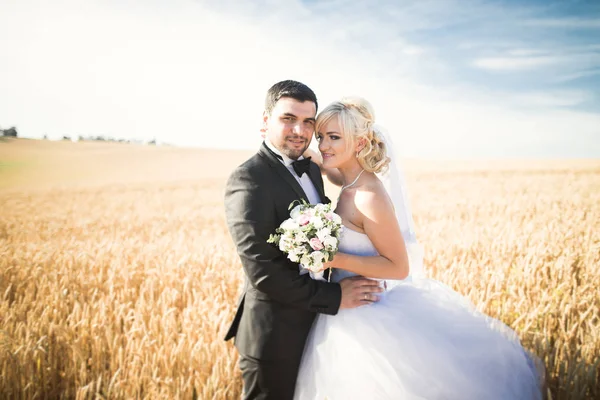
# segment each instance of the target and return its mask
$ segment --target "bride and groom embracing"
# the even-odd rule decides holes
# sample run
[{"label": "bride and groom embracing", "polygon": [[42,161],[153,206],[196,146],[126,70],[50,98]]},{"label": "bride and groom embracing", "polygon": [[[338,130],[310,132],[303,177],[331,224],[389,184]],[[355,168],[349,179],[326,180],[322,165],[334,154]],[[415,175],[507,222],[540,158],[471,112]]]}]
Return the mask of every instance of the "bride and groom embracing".
[{"label": "bride and groom embracing", "polygon": [[[369,103],[362,99],[346,99],[332,103],[316,117],[318,104],[314,92],[304,84],[294,81],[281,81],[267,91],[264,116],[265,140],[257,153],[234,171],[227,182],[225,200],[227,223],[246,275],[245,286],[233,321],[225,340],[235,337],[244,384],[243,399],[461,399],[542,399],[543,366],[523,349],[516,334],[502,323],[476,311],[467,300],[440,282],[422,277],[422,258],[419,253],[402,177],[398,170],[390,139],[374,122],[374,113]],[[336,210],[344,226],[339,244],[339,252],[323,268],[334,267],[329,282],[313,279],[267,239],[289,216],[289,204],[303,199],[312,204],[331,202],[325,195],[322,173],[342,187]],[[321,156],[304,157],[313,136],[318,140]]]}]

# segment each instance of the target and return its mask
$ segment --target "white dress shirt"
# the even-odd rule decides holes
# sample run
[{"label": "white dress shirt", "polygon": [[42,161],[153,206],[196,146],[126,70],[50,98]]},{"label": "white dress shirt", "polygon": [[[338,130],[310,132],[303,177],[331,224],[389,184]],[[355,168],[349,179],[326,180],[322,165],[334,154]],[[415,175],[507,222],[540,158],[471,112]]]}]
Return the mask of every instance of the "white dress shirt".
[{"label": "white dress shirt", "polygon": [[[315,187],[308,174],[304,173],[302,177],[298,177],[292,165],[294,160],[291,159],[284,154],[282,154],[266,137],[265,143],[269,149],[270,149],[276,154],[282,157],[282,160],[280,160],[286,167],[292,175],[298,182],[304,191],[307,197],[310,204],[316,204],[321,203],[320,197]],[[297,160],[301,160],[305,157],[301,156]]]}]

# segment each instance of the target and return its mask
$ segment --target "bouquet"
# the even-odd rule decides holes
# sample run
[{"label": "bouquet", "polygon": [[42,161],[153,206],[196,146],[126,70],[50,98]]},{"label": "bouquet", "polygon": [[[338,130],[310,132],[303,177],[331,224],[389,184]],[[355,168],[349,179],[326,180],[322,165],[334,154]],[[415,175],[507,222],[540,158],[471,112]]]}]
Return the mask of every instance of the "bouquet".
[{"label": "bouquet", "polygon": [[282,222],[275,234],[271,234],[267,242],[276,244],[282,252],[287,253],[287,258],[294,262],[300,263],[301,270],[308,271],[313,279],[323,280],[323,264],[332,260],[338,249],[339,238],[342,230],[342,218],[331,210],[331,204],[322,204],[310,205],[304,200],[294,207],[295,202],[291,203],[289,208],[291,209],[290,218]]}]

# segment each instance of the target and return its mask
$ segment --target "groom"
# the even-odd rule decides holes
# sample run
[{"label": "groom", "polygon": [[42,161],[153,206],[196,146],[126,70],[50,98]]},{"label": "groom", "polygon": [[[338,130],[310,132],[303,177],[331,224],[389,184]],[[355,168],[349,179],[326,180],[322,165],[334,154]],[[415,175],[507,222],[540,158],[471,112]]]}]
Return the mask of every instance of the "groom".
[{"label": "groom", "polygon": [[245,284],[234,319],[226,335],[225,341],[235,336],[235,344],[240,354],[240,366],[244,383],[243,399],[292,399],[303,349],[316,313],[335,315],[339,309],[356,307],[377,300],[376,294],[381,291],[376,281],[358,277],[350,278],[334,283],[312,280],[308,274],[299,274],[299,264],[291,262],[275,245],[267,243],[267,239],[283,221],[289,217],[289,204],[302,198],[312,204],[330,202],[324,192],[323,180],[318,165],[301,156],[308,147],[314,133],[317,101],[314,91],[300,82],[288,80],[274,84],[267,93],[263,121],[266,138],[258,152],[234,171],[227,182],[225,197],[225,205],[227,224],[241,260],[246,277]]}]

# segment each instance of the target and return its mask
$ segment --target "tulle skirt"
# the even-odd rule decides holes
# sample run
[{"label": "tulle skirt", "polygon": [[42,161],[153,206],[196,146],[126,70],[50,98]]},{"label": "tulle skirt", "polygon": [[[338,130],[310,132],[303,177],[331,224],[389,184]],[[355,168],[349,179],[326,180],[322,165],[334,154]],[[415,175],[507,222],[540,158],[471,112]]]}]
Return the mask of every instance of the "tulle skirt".
[{"label": "tulle skirt", "polygon": [[542,372],[534,359],[522,347],[516,334],[504,324],[476,311],[469,301],[446,286],[434,280],[421,280],[402,284],[386,292],[377,303],[353,309],[341,310],[335,317],[321,314],[316,319],[306,344],[295,390],[295,400],[316,399],[341,400],[356,399],[416,399],[497,400],[541,399]]}]

